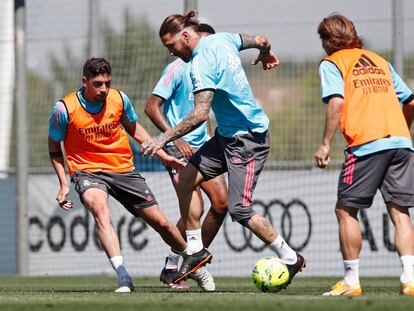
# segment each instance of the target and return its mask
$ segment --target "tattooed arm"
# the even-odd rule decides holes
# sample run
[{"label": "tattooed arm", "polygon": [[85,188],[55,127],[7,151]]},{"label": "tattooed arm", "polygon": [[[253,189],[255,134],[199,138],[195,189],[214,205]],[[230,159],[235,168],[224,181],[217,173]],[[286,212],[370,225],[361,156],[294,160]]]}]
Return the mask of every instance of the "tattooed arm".
[{"label": "tattooed arm", "polygon": [[[154,124],[163,132],[167,131],[171,127],[160,107],[164,104],[164,99],[156,95],[152,95],[149,99],[147,103],[145,108],[145,112]],[[189,158],[193,155],[193,150],[190,144],[183,139],[179,138],[173,141],[173,142],[176,147],[185,158]]]},{"label": "tattooed arm", "polygon": [[264,70],[271,69],[279,65],[279,61],[276,55],[271,51],[271,47],[270,43],[266,37],[262,35],[253,35],[241,34],[240,36],[242,41],[242,45],[241,50],[253,48],[257,48],[260,52],[256,59],[254,60],[252,64],[255,65],[260,62],[262,62],[262,66]]},{"label": "tattooed arm", "polygon": [[271,48],[271,46],[268,40],[265,36],[261,35],[256,35],[240,34],[241,39],[242,41],[242,45],[241,50],[249,49],[252,48],[256,48],[260,50],[262,52],[269,52]]},{"label": "tattooed arm", "polygon": [[212,100],[214,95],[214,91],[210,90],[202,90],[194,95],[194,108],[176,127],[168,129],[162,134],[156,137],[154,137],[146,141],[142,145],[142,150],[145,155],[149,154],[152,156],[160,149],[164,147],[167,142],[172,141],[190,132],[194,129],[198,127],[201,123],[207,121],[208,119],[210,109]]}]

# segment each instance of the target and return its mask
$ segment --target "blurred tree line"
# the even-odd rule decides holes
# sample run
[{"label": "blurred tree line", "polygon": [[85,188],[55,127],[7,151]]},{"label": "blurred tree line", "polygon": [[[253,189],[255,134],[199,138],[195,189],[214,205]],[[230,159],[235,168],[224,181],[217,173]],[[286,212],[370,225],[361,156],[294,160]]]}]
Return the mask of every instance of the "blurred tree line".
[{"label": "blurred tree line", "polygon": [[[313,155],[322,138],[326,106],[321,102],[318,72],[319,59],[299,62],[283,61],[277,70],[263,71],[260,66],[250,66],[251,60],[243,58],[245,70],[259,103],[263,106],[270,118],[271,144],[271,153],[267,164],[268,168],[287,169],[300,169],[313,167]],[[111,62],[113,73],[113,87],[118,88],[125,92],[135,107],[141,124],[152,134],[159,133],[144,113],[145,104],[161,74],[164,67],[173,60],[158,38],[158,31],[152,27],[146,18],[133,16],[126,9],[124,17],[124,27],[118,31],[107,21],[103,22],[103,43],[102,56]],[[80,82],[82,67],[86,57],[79,57],[73,53],[73,46],[66,46],[61,55],[50,54],[51,77],[46,78],[35,72],[28,72],[28,109],[30,153],[30,167],[42,171],[46,168],[50,169],[47,147],[48,121],[52,105],[63,96],[80,88]],[[343,147],[345,143],[339,131],[335,139],[332,152],[332,160],[343,161]],[[140,160],[137,170],[160,170],[159,162]],[[414,62],[413,56],[406,62]],[[12,146],[12,158],[14,158],[14,146]],[[83,55],[87,55],[85,46]]]}]

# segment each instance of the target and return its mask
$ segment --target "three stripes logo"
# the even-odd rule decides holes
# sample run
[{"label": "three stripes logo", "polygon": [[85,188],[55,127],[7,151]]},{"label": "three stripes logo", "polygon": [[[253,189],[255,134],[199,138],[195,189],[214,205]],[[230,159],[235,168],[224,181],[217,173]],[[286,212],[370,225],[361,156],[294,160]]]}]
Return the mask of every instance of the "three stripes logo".
[{"label": "three stripes logo", "polygon": [[363,54],[361,54],[360,58],[354,66],[354,68],[352,72],[354,76],[370,74],[378,74],[385,75],[385,73],[383,69],[378,67],[367,55]]}]

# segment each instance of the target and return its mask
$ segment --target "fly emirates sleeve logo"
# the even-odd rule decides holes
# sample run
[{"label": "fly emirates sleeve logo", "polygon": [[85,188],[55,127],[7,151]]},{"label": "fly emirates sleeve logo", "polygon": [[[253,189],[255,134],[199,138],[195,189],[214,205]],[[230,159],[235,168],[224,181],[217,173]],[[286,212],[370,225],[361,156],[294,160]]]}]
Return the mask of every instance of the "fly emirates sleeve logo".
[{"label": "fly emirates sleeve logo", "polygon": [[363,95],[374,93],[389,93],[389,86],[391,86],[391,81],[387,78],[384,70],[376,65],[366,54],[362,54],[358,61],[354,66],[354,68],[352,71],[352,80],[354,88],[362,90]]},{"label": "fly emirates sleeve logo", "polygon": [[109,122],[101,125],[95,125],[91,127],[83,128],[78,128],[78,132],[82,139],[83,139],[87,141],[98,141],[115,136],[116,133],[115,128],[116,130],[118,123],[114,121],[113,122]]}]

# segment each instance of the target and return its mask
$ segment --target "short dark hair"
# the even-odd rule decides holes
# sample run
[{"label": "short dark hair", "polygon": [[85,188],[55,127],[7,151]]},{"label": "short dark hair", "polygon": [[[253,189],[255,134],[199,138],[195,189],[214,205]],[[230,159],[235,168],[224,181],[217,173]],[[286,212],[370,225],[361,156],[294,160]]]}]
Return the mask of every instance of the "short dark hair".
[{"label": "short dark hair", "polygon": [[197,27],[197,32],[205,32],[210,34],[214,34],[216,33],[214,29],[211,25],[204,23],[200,23]]},{"label": "short dark hair", "polygon": [[169,34],[172,36],[178,33],[185,28],[190,27],[196,31],[199,24],[198,20],[194,19],[196,12],[192,10],[183,15],[175,14],[171,15],[164,19],[159,31],[159,36],[161,39],[164,35]]},{"label": "short dark hair", "polygon": [[83,67],[83,76],[84,76],[88,78],[92,78],[102,74],[111,74],[111,66],[109,62],[106,59],[102,58],[89,58],[85,63]]}]

